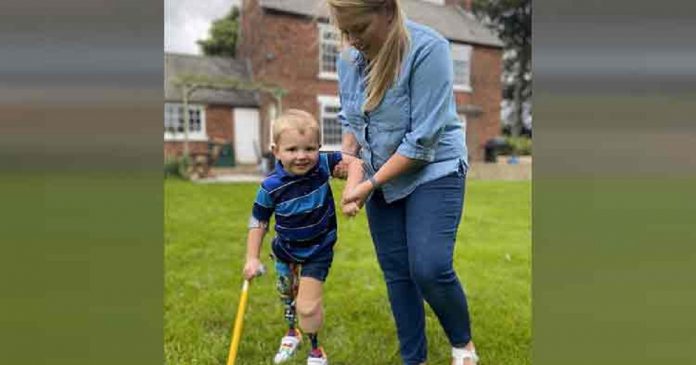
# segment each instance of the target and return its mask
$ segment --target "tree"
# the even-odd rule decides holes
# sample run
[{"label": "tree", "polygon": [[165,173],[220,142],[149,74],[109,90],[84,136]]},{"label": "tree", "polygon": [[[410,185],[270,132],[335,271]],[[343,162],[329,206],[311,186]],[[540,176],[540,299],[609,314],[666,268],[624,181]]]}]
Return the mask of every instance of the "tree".
[{"label": "tree", "polygon": [[503,58],[503,98],[512,100],[514,109],[511,130],[512,136],[518,136],[522,130],[523,122],[523,104],[532,96],[531,49],[531,0],[473,0],[473,12],[482,22],[495,31],[504,44],[505,50]]},{"label": "tree", "polygon": [[239,9],[234,5],[225,17],[218,19],[213,22],[209,31],[209,39],[199,40],[196,42],[201,48],[203,54],[210,56],[221,56],[234,57],[235,55],[237,37],[239,26]]}]

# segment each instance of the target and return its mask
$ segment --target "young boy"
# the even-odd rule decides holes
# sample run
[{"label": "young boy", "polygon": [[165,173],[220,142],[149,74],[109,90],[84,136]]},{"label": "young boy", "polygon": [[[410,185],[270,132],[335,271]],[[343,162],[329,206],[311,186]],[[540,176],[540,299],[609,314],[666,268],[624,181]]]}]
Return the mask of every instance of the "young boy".
[{"label": "young boy", "polygon": [[[275,169],[262,182],[255,200],[249,224],[246,261],[243,274],[245,278],[252,279],[261,266],[259,258],[262,241],[267,231],[271,215],[275,214],[275,226],[276,236],[271,243],[277,276],[277,288],[285,307],[285,318],[289,327],[274,358],[274,363],[278,364],[287,360],[295,353],[302,339],[302,335],[296,325],[296,313],[299,314],[299,325],[311,341],[311,348],[306,365],[328,365],[327,355],[318,343],[318,331],[323,323],[322,294],[323,285],[333,259],[333,247],[337,239],[335,206],[328,180],[334,168],[342,159],[341,152],[320,153],[320,130],[317,121],[307,112],[291,109],[274,121],[272,128],[272,151],[277,161]],[[360,160],[346,156],[345,163],[360,163]]]}]

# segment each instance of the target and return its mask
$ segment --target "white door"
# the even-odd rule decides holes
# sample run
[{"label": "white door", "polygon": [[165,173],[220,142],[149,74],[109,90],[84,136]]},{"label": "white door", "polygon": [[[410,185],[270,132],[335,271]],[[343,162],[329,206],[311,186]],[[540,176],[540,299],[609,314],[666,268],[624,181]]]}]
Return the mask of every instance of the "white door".
[{"label": "white door", "polygon": [[465,114],[459,114],[459,117],[462,123],[462,127],[465,133],[465,145],[467,148],[469,162],[474,158],[474,155],[478,153],[479,147],[479,137],[476,130],[474,128],[468,129],[467,124],[467,119]]},{"label": "white door", "polygon": [[260,148],[259,113],[258,109],[246,108],[234,108],[234,142],[236,163],[241,164],[256,164],[260,158]]}]

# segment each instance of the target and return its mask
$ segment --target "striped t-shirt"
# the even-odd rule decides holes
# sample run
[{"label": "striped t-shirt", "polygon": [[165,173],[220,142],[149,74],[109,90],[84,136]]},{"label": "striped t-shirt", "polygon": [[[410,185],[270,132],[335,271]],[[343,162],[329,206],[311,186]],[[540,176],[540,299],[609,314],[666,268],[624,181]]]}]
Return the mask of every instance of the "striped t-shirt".
[{"label": "striped t-shirt", "polygon": [[329,182],[332,170],[341,159],[341,152],[320,153],[317,165],[303,175],[292,175],[285,171],[281,163],[277,162],[274,171],[265,178],[258,190],[252,212],[253,219],[269,223],[271,217],[275,212],[275,226],[274,251],[279,258],[286,260],[303,261],[310,258],[314,254],[332,246],[336,241],[336,225],[335,206]]}]

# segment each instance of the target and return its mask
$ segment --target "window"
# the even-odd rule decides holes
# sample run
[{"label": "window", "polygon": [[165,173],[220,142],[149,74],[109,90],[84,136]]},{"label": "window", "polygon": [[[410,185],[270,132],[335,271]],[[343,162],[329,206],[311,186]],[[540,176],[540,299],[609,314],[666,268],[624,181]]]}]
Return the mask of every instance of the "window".
[{"label": "window", "polygon": [[319,54],[320,60],[319,64],[320,68],[319,73],[319,78],[330,79],[337,79],[336,61],[339,55],[340,43],[340,35],[336,29],[332,25],[323,23],[319,23],[319,29],[320,49]]},{"label": "window", "polygon": [[340,102],[338,97],[332,96],[319,96],[318,100],[320,107],[320,120],[322,131],[322,150],[340,150],[342,139],[342,131],[340,122],[338,120],[338,114],[340,110]]},{"label": "window", "polygon": [[472,47],[468,45],[458,44],[451,44],[451,50],[453,62],[454,78],[454,91],[464,91],[471,92],[472,90],[470,82],[471,56]]},{"label": "window", "polygon": [[437,4],[440,5],[445,5],[445,1],[443,0],[424,0],[424,1]]},{"label": "window", "polygon": [[[184,140],[184,108],[182,104],[176,103],[165,103],[164,124],[164,134],[165,140]],[[190,105],[188,106],[189,112],[189,131],[188,136],[189,140],[207,140],[205,125],[205,108],[201,105]]]},{"label": "window", "polygon": [[[266,112],[267,114],[267,120],[269,121],[268,126],[268,139],[269,143],[268,145],[269,149],[263,149],[262,153],[264,153],[269,150],[270,150],[270,147],[273,142],[273,132],[272,127],[273,121],[277,118],[278,114],[278,112],[277,107],[275,103],[270,103],[268,107]],[[264,124],[266,123],[261,123]]]}]

